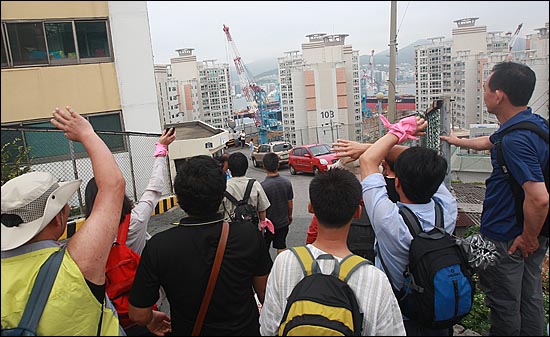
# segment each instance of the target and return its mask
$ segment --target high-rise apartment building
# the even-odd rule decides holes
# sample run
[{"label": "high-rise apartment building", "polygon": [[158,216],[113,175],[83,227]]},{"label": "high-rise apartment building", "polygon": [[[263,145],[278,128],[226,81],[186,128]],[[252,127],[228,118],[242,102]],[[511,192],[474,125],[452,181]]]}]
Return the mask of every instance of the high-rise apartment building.
[{"label": "high-rise apartment building", "polygon": [[346,34],[329,35],[321,33],[307,35],[308,42],[302,44],[302,53],[295,51],[286,52],[284,57],[278,59],[280,90],[283,128],[285,137],[295,145],[313,143],[330,143],[335,141],[338,137],[360,141],[361,135],[359,52],[352,50],[352,45],[345,45]]},{"label": "high-rise apartment building", "polygon": [[198,62],[192,48],[177,49],[178,57],[172,58],[169,65],[155,65],[155,74],[161,119],[166,124],[171,124],[186,121],[200,120],[217,128],[225,128],[227,119],[232,115],[233,105],[230,89],[229,64],[218,64],[215,59]]},{"label": "high-rise apartment building", "polygon": [[[115,131],[161,132],[157,109],[157,99],[154,86],[153,56],[150,35],[146,1],[125,2],[113,1],[1,1],[1,80],[2,84],[1,121],[3,126],[15,126],[53,127],[49,121],[54,108],[69,105],[87,118],[96,129]],[[2,142],[9,141],[8,136],[23,137],[11,131],[3,135]],[[26,143],[31,147],[44,147],[40,143],[34,144],[31,136]]]}]

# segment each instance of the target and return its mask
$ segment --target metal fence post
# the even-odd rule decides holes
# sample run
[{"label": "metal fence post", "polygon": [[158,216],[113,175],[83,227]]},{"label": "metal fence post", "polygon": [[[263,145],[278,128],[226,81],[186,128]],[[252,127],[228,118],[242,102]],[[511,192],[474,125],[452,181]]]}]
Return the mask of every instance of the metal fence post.
[{"label": "metal fence post", "polygon": [[133,190],[134,197],[134,201],[138,201],[137,195],[137,191],[136,187],[135,178],[134,166],[132,157],[130,141],[130,137],[127,133],[126,138],[126,139],[128,146],[128,152],[130,164],[131,177]]},{"label": "metal fence post", "polygon": [[[450,135],[450,116],[451,98],[448,96],[443,96],[443,104],[441,109],[440,128],[440,135]],[[451,190],[451,167],[450,144],[445,141],[440,141],[440,148],[441,154],[447,162],[447,172],[444,181],[446,186],[448,190]]]},{"label": "metal fence post", "polygon": [[[69,144],[70,154],[72,164],[73,168],[74,177],[75,179],[79,179],[78,171],[76,163],[76,158],[75,158],[73,142],[71,140],[67,140]],[[81,214],[85,214],[84,205],[82,198],[81,190],[80,188],[77,190],[77,194],[79,202],[79,206]]]}]

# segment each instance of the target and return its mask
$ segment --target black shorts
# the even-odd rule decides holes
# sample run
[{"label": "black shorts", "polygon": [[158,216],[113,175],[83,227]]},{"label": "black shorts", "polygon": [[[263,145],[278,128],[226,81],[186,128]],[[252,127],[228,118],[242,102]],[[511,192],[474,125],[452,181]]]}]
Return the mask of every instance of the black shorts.
[{"label": "black shorts", "polygon": [[286,238],[289,230],[289,226],[288,225],[283,227],[275,229],[275,234],[273,234],[268,230],[266,229],[264,237],[269,249],[269,247],[272,241],[273,243],[273,248],[276,249],[286,249]]}]

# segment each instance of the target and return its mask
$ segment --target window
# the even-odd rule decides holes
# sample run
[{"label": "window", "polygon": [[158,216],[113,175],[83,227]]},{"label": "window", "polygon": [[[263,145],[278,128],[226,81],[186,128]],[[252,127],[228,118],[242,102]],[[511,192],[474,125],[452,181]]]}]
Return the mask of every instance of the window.
[{"label": "window", "polygon": [[22,65],[29,65],[48,64],[48,57],[46,51],[46,46],[45,42],[42,22],[32,22],[27,23],[6,23],[10,50],[14,67],[15,66]]},{"label": "window", "polygon": [[[40,131],[40,129],[57,129],[48,121],[42,122],[35,122],[23,123],[16,124],[24,128],[33,128],[30,130],[19,131],[13,130],[2,130],[1,135],[2,140],[2,145],[17,138],[19,139],[17,144],[24,145],[29,148],[29,156],[33,163],[37,164],[70,159],[70,145],[62,132],[52,132]],[[122,132],[120,112],[106,114],[86,117],[112,152],[126,151],[124,140],[123,134],[105,134],[100,131],[109,131]],[[73,142],[73,149],[76,156],[79,157],[86,156],[86,152],[82,144],[77,142]],[[43,144],[48,144],[48,146],[43,146]]]},{"label": "window", "polygon": [[72,23],[70,22],[61,22],[59,23],[45,23],[46,36],[51,64],[65,64],[76,63],[77,59]]},{"label": "window", "polygon": [[80,58],[94,58],[111,57],[110,52],[109,45],[106,22],[104,21],[76,21],[75,24],[79,50],[80,54]]},{"label": "window", "polygon": [[2,22],[2,68],[22,66],[56,65],[112,61],[112,53],[108,31],[108,19],[91,20],[43,21],[19,22]]}]

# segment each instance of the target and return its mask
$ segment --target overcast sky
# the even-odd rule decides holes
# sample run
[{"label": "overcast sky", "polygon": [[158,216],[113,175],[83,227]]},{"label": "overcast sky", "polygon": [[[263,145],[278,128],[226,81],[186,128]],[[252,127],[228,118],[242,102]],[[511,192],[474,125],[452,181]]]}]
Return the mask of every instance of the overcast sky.
[{"label": "overcast sky", "polygon": [[[390,24],[390,1],[188,1],[148,1],[148,11],[155,64],[169,63],[171,58],[177,56],[176,49],[185,48],[195,48],[194,53],[199,61],[214,59],[224,63],[232,63],[233,54],[222,29],[224,24],[228,26],[244,63],[270,58],[282,57],[286,51],[301,50],[301,44],[307,42],[306,35],[314,33],[347,34],[346,44],[350,45],[362,55],[370,54],[372,48],[378,53],[388,49]],[[398,1],[396,23],[398,48],[403,48],[420,39],[442,36],[451,40],[453,28],[457,27],[453,21],[464,18],[477,17],[476,25],[486,25],[489,32],[514,32],[519,24],[524,23],[518,37],[536,33],[534,29],[543,27],[549,20],[549,1]]]}]

